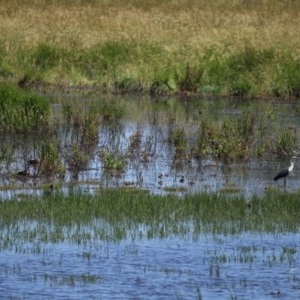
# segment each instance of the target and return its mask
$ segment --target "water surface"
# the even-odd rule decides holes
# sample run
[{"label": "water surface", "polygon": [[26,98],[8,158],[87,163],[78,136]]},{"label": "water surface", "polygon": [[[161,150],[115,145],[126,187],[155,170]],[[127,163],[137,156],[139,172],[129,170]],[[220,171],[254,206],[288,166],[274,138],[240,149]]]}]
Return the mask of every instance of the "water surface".
[{"label": "water surface", "polygon": [[[2,197],[11,197],[19,193],[29,193],[42,194],[38,186],[46,182],[62,184],[62,189],[67,191],[70,183],[74,184],[84,191],[92,193],[100,187],[118,187],[122,186],[144,188],[155,194],[163,194],[173,192],[178,194],[187,193],[194,193],[203,191],[216,192],[230,191],[250,197],[252,195],[263,195],[266,188],[283,188],[284,184],[280,181],[274,183],[273,179],[276,173],[290,164],[290,155],[280,158],[271,150],[261,156],[255,155],[256,148],[261,134],[268,138],[262,143],[269,144],[275,148],[279,136],[285,128],[294,131],[296,142],[298,146],[300,118],[296,102],[247,99],[164,98],[156,99],[143,96],[113,96],[52,93],[48,95],[52,105],[55,122],[62,122],[62,116],[63,106],[67,104],[75,109],[84,110],[92,103],[97,107],[104,103],[115,103],[125,107],[125,116],[115,125],[105,122],[101,122],[98,132],[98,142],[88,153],[89,158],[88,162],[75,176],[67,160],[72,144],[79,144],[77,131],[65,125],[60,126],[57,137],[60,147],[62,162],[66,169],[64,177],[41,178],[26,178],[14,176],[17,172],[24,169],[27,161],[33,158],[39,158],[39,149],[44,142],[43,138],[17,137],[17,141],[10,136],[2,138],[10,142],[14,151],[13,158],[11,162],[2,161],[0,182],[3,187],[1,193]],[[255,138],[253,142],[253,156],[244,160],[225,162],[210,156],[204,156],[200,158],[189,157],[189,152],[196,146],[200,125],[203,120],[207,120],[213,124],[221,124],[225,118],[240,116],[244,111],[249,111],[255,115]],[[101,154],[102,150],[108,150],[114,153],[121,153],[126,159],[126,168],[117,176],[112,176],[105,168]],[[187,139],[187,159],[176,159],[174,146],[170,140],[170,132],[178,128],[183,128]],[[298,160],[296,159],[294,173],[288,178],[286,190],[297,190],[300,184],[299,175]],[[141,140],[138,148],[132,148],[132,138],[136,133],[140,134]],[[30,166],[31,175],[35,174],[34,168]],[[294,150],[296,154],[300,151],[296,146]],[[15,189],[16,185],[22,189]],[[164,177],[159,178],[162,173]]]},{"label": "water surface", "polygon": [[117,243],[101,241],[85,245],[70,243],[57,244],[37,242],[23,244],[19,249],[8,249],[0,252],[0,292],[3,298],[24,299],[80,299],[84,298],[95,299],[199,299],[201,294],[202,299],[218,298],[223,299],[272,299],[278,296],[283,299],[295,299],[299,297],[300,288],[299,249],[296,241],[300,238],[299,234],[245,234],[230,236],[216,236],[206,235],[200,236],[196,239],[175,237],[163,239],[154,239],[126,240]]},{"label": "water surface", "polygon": [[[97,226],[74,226],[74,232],[58,229],[54,225],[23,221],[25,222],[1,230],[0,269],[0,294],[3,299],[210,299],[299,299],[300,281],[299,232],[287,233],[242,232],[236,235],[207,233],[193,234],[193,224],[182,224],[190,228],[187,234],[176,234],[165,237],[147,237],[143,224],[135,224],[122,240],[100,238],[94,230],[104,227],[114,231],[115,227],[100,220],[95,220]],[[112,98],[105,96],[54,93],[49,95],[57,121],[61,118],[63,104],[67,103],[84,108],[91,102],[115,101],[119,103],[125,103],[126,113],[116,127],[101,122],[98,133],[100,139],[91,152],[87,166],[74,177],[71,169],[67,168],[64,178],[52,177],[24,178],[16,176],[16,172],[22,169],[28,159],[39,155],[39,139],[26,138],[15,141],[11,136],[2,139],[14,145],[15,153],[12,162],[1,162],[1,196],[5,199],[17,196],[23,202],[22,193],[41,197],[50,184],[55,184],[66,193],[78,191],[95,194],[103,187],[121,187],[146,189],[155,194],[175,193],[179,195],[204,191],[221,193],[230,186],[235,193],[250,197],[254,195],[263,195],[266,189],[272,187],[292,191],[299,189],[299,171],[297,160],[293,175],[289,177],[285,189],[282,182],[273,183],[273,177],[278,171],[289,164],[288,156],[281,160],[273,153],[261,157],[253,156],[250,160],[225,163],[212,157],[179,161],[174,160],[174,148],[169,141],[169,133],[172,128],[182,126],[185,130],[189,146],[193,147],[201,120],[205,117],[217,123],[229,116],[239,116],[245,110],[257,112],[257,128],[262,125],[274,142],[278,133],[285,128],[292,128],[298,141],[299,114],[296,103],[279,101],[223,99],[153,99],[146,97],[116,96]],[[119,176],[113,176],[105,169],[99,152],[104,149],[118,150],[127,155],[127,166]],[[61,126],[57,137],[63,154],[75,138],[66,126]],[[137,131],[141,132],[141,147],[139,151],[130,151],[130,139]],[[35,228],[44,232],[50,231],[54,234],[62,234],[64,238],[53,241],[35,235]],[[141,159],[142,152],[148,150],[147,160]]]}]

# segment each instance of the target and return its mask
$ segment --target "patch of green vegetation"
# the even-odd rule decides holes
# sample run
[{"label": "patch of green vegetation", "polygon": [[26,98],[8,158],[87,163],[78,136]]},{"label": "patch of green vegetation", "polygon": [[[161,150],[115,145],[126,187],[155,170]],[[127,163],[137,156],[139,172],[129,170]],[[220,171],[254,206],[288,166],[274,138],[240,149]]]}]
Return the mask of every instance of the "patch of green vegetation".
[{"label": "patch of green vegetation", "polygon": [[[225,52],[213,49],[207,49],[204,58],[203,66],[205,73],[203,84],[202,92],[210,92],[214,94],[229,94],[235,96],[245,96],[260,93],[268,94],[267,83],[271,75],[271,74],[266,75],[266,71],[270,68],[276,59],[275,56],[275,51],[272,49],[257,49],[249,45],[245,45],[244,48],[239,49],[236,53]],[[262,85],[264,85],[263,89],[265,89],[263,92]]]},{"label": "patch of green vegetation", "polygon": [[284,131],[279,134],[278,134],[275,146],[275,150],[279,157],[280,156],[292,155],[295,148],[296,140],[296,135],[295,130],[289,129],[291,128],[286,128]]},{"label": "patch of green vegetation", "polygon": [[119,152],[108,150],[110,149],[106,149],[102,151],[101,151],[100,155],[105,169],[110,172],[111,175],[120,175],[124,170],[126,166],[126,162],[125,157],[119,150]]},{"label": "patch of green vegetation", "polygon": [[62,163],[61,156],[58,143],[55,141],[49,141],[44,143],[41,147],[41,151],[40,155],[41,157],[39,171],[44,175],[50,176],[51,175],[61,175],[64,173],[65,169],[63,164]]},{"label": "patch of green vegetation", "polygon": [[175,82],[177,82],[177,86],[180,91],[185,92],[191,92],[195,93],[197,92],[200,85],[201,85],[201,81],[203,73],[203,69],[199,67],[194,66],[192,67],[188,64],[187,64],[183,73],[181,74],[175,73]]},{"label": "patch of green vegetation", "polygon": [[12,131],[20,133],[27,133],[34,130],[38,131],[43,130],[45,125],[48,125],[50,113],[50,104],[48,99],[26,91],[6,85],[2,85],[0,88],[0,122],[1,130],[6,131]]},{"label": "patch of green vegetation", "polygon": [[112,123],[120,121],[120,119],[124,116],[125,112],[125,105],[121,104],[123,103],[115,102],[109,102],[105,101],[100,104],[99,112],[100,114],[104,120],[105,121],[112,122]]},{"label": "patch of green vegetation", "polygon": [[[264,197],[260,198],[254,196],[246,202],[242,196],[211,194],[204,193],[179,197],[174,195],[162,196],[152,195],[144,191],[134,190],[126,193],[123,189],[101,190],[94,196],[74,193],[67,196],[61,194],[54,190],[40,199],[32,197],[0,202],[0,220],[1,230],[0,249],[13,245],[15,238],[23,236],[24,240],[32,241],[36,239],[43,241],[60,242],[66,240],[70,240],[77,243],[84,243],[96,238],[106,240],[121,240],[130,235],[131,238],[144,236],[148,238],[191,235],[196,237],[204,233],[228,235],[249,232],[269,233],[274,232],[298,232],[300,215],[299,193],[286,193],[278,191],[269,191]],[[294,254],[293,249],[283,248],[283,256]],[[31,226],[33,221],[38,226]],[[9,228],[8,232],[5,228]]]},{"label": "patch of green vegetation", "polygon": [[254,135],[254,117],[245,111],[243,114],[236,118],[231,117],[226,119],[219,126],[211,123],[205,120],[203,121],[199,130],[197,145],[194,150],[194,154],[196,157],[200,157],[204,155],[210,154],[224,161],[228,161],[233,159],[248,159],[251,154],[251,146]]},{"label": "patch of green vegetation", "polygon": [[300,98],[300,59],[295,59],[289,55],[289,56],[283,58],[277,63],[274,71],[274,75],[272,89],[273,94],[279,97],[286,98]]},{"label": "patch of green vegetation", "polygon": [[184,159],[186,156],[187,147],[188,147],[186,136],[184,129],[185,128],[177,128],[171,130],[171,140],[174,145],[175,149],[175,155],[174,159]]},{"label": "patch of green vegetation", "polygon": [[55,47],[45,43],[40,43],[34,51],[31,59],[34,64],[35,67],[41,70],[51,69],[52,68],[56,66],[59,62],[62,51],[62,49],[59,49]]}]

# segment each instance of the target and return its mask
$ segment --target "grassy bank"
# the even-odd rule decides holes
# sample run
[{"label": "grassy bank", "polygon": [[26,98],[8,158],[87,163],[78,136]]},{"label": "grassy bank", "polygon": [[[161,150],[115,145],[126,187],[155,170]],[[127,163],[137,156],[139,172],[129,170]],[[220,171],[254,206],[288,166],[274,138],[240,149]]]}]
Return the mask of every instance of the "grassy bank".
[{"label": "grassy bank", "polygon": [[174,235],[185,237],[193,236],[195,238],[202,234],[239,234],[247,232],[258,233],[298,232],[299,224],[299,193],[286,194],[277,191],[268,193],[261,199],[254,197],[248,201],[241,197],[234,198],[215,194],[206,194],[188,195],[183,198],[172,196],[155,196],[143,191],[130,191],[122,189],[116,190],[102,190],[97,196],[77,195],[64,196],[54,191],[40,199],[28,197],[21,200],[0,201],[0,207],[1,241],[1,249],[12,243],[16,235],[24,235],[24,241],[32,241],[36,239],[43,241],[61,242],[70,239],[79,243],[89,242],[94,239],[111,240],[121,240],[129,237],[136,238],[166,238]]},{"label": "grassy bank", "polygon": [[291,97],[300,97],[300,52],[299,22],[300,5],[293,1],[225,1],[219,0],[212,3],[205,1],[122,1],[58,1],[43,2],[14,0],[3,1],[0,10],[0,81],[24,85],[40,82],[64,86],[94,86],[107,91],[149,92],[153,94],[162,94],[180,92],[226,95],[245,95]]}]

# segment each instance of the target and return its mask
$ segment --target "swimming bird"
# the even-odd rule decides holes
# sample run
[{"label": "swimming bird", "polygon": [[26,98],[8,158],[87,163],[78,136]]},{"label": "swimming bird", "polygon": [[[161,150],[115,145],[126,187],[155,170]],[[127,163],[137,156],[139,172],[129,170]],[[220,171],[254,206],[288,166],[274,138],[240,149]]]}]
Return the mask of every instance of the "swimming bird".
[{"label": "swimming bird", "polygon": [[284,185],[286,185],[286,179],[289,174],[293,171],[294,165],[293,159],[297,158],[295,157],[293,157],[291,161],[291,165],[287,168],[282,170],[274,177],[274,181],[276,181],[282,178],[284,178]]}]

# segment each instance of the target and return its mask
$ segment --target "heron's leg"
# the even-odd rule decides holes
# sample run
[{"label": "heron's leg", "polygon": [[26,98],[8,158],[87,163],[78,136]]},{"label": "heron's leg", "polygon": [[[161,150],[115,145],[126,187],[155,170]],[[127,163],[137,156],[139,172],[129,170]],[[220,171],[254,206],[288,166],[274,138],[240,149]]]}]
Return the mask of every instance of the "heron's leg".
[{"label": "heron's leg", "polygon": [[284,179],[284,187],[286,187],[286,176]]}]

